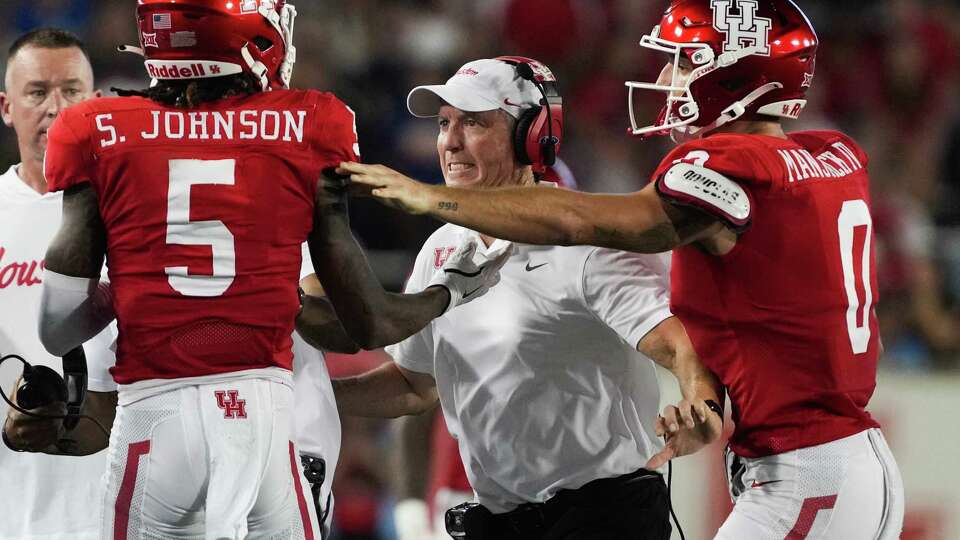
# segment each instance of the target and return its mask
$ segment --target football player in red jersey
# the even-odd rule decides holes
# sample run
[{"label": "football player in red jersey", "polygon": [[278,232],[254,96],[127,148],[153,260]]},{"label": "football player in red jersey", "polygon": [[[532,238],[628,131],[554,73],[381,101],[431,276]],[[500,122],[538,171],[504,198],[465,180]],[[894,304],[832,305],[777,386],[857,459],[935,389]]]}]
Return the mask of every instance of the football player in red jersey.
[{"label": "football player in red jersey", "polygon": [[[784,132],[780,121],[798,117],[813,79],[818,38],[806,16],[789,0],[672,0],[660,24],[640,44],[667,55],[667,62],[657,83],[630,83],[632,132],[637,135],[671,134],[680,145],[664,159],[643,191],[624,195],[601,195],[528,187],[479,192],[420,184],[380,165],[343,164],[341,172],[352,174],[353,181],[373,187],[373,195],[413,213],[424,213],[500,238],[532,244],[590,244],[643,252],[673,250],[672,309],[681,319],[704,363],[718,375],[730,394],[736,426],[728,450],[729,485],[736,507],[717,534],[717,539],[898,538],[903,521],[903,490],[898,468],[875,421],[865,409],[875,387],[877,359],[882,349],[874,309],[877,291],[866,155],[852,139],[835,131]],[[666,93],[666,105],[656,123],[643,127],[633,116],[633,90],[652,90]],[[685,429],[668,435],[679,455],[685,452]],[[665,424],[676,423],[676,410],[668,407]]]},{"label": "football player in red jersey", "polygon": [[[119,327],[117,365],[110,371],[119,385],[117,413],[111,434],[102,538],[320,538],[315,511],[292,439],[291,335],[300,305],[297,292],[302,242],[308,241],[314,266],[352,341],[371,348],[404,339],[450,308],[479,296],[497,280],[496,259],[480,269],[472,260],[474,244],[462,245],[419,295],[390,295],[381,288],[349,230],[342,186],[322,172],[344,160],[356,160],[359,152],[353,112],[330,93],[287,90],[296,54],[291,41],[296,10],[283,0],[138,0],[137,16],[146,69],[158,83],[146,90],[85,103],[62,114],[50,130],[45,172],[50,191],[64,191],[63,225],[47,252],[40,326],[41,342],[56,355],[86,339],[116,315]],[[105,253],[109,258],[110,287],[97,282]]]}]

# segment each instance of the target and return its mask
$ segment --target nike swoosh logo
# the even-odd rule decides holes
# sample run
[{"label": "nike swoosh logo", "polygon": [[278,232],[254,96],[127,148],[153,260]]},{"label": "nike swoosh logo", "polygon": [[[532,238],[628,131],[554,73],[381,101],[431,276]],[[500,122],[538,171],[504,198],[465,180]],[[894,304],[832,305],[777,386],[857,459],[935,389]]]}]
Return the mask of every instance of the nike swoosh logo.
[{"label": "nike swoosh logo", "polygon": [[770,480],[772,481],[768,481],[757,483],[759,482],[754,481],[750,487],[751,489],[754,488],[761,487],[766,485],[775,483],[782,482],[782,480]]},{"label": "nike swoosh logo", "polygon": [[525,270],[528,272],[535,270],[548,264],[550,263],[543,263],[535,266],[531,266],[529,262],[526,265]]},{"label": "nike swoosh logo", "polygon": [[483,288],[482,286],[475,289],[474,290],[464,294],[463,297],[464,299],[468,298]]},{"label": "nike swoosh logo", "polygon": [[444,272],[449,273],[460,275],[466,277],[476,277],[480,275],[482,271],[482,268],[475,271],[477,272],[469,273],[465,272],[458,269],[444,269]]},{"label": "nike swoosh logo", "polygon": [[511,102],[509,98],[505,98],[504,100],[504,104],[514,107],[520,107],[522,106]]}]

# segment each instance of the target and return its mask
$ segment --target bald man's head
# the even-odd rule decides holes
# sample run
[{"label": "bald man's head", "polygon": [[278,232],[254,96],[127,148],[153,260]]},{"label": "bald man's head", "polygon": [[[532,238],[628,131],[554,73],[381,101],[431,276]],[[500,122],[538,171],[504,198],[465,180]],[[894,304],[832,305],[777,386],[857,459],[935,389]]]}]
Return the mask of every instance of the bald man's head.
[{"label": "bald man's head", "polygon": [[22,162],[42,163],[47,141],[46,133],[61,110],[71,105],[95,96],[93,71],[83,43],[74,35],[66,31],[48,28],[32,31],[17,39],[10,48],[4,80],[4,92],[0,93],[0,111],[4,123],[16,130]]}]

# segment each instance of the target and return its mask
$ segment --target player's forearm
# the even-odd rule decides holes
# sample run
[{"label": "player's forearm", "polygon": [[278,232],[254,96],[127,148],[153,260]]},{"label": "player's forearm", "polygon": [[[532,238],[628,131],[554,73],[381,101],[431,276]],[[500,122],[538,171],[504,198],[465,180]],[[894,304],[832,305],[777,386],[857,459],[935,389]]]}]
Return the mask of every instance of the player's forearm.
[{"label": "player's forearm", "polygon": [[[443,313],[451,298],[445,288],[433,287],[417,294],[398,294],[385,291],[374,275],[358,246],[352,246],[332,246],[323,250],[326,254],[325,261],[314,261],[323,284],[349,339],[361,347],[368,350],[399,342],[421,330],[432,320]],[[353,254],[341,253],[345,251],[355,252]]]},{"label": "player's forearm", "polygon": [[306,294],[303,298],[303,306],[296,320],[296,330],[307,343],[318,349],[339,353],[353,354],[359,351],[360,347],[348,336],[333,307],[327,299]]},{"label": "player's forearm", "polygon": [[373,336],[367,343],[367,349],[374,349],[397,343],[417,333],[434,319],[444,313],[450,301],[450,294],[444,287],[430,287],[419,293],[407,294],[387,293],[384,304],[379,309],[375,309],[373,313],[375,319]]},{"label": "player's forearm", "polygon": [[317,275],[350,339],[364,349],[373,349],[401,341],[417,332],[446,310],[450,300],[449,292],[442,288],[430,288],[416,295],[400,295],[385,291],[372,270],[363,252],[352,233],[347,217],[346,200],[340,190],[329,187],[335,183],[327,178],[326,184],[319,188],[314,226],[308,240],[312,259]]},{"label": "player's forearm", "polygon": [[357,416],[385,418],[394,418],[406,415],[420,414],[434,405],[436,401],[419,396],[394,363],[390,362],[359,376],[332,380],[333,388],[338,407],[341,414]]},{"label": "player's forearm", "polygon": [[522,187],[483,191],[441,187],[430,189],[430,215],[494,237],[528,244],[549,245],[592,245],[639,252],[655,253],[668,250],[677,245],[679,240],[658,199],[638,194],[622,195],[590,194],[545,187]]}]

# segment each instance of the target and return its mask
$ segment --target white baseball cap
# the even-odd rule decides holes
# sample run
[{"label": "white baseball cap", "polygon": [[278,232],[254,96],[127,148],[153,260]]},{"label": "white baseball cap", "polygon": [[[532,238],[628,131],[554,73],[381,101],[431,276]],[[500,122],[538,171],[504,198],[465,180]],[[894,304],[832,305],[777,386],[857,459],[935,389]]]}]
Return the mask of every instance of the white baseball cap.
[{"label": "white baseball cap", "polygon": [[502,60],[490,59],[481,59],[464,64],[444,85],[429,85],[416,87],[409,94],[407,100],[408,109],[414,116],[422,118],[436,117],[441,106],[448,104],[458,109],[469,112],[479,112],[502,109],[515,118],[519,117],[523,111],[539,105],[542,95],[535,85],[518,74],[516,66]]}]

